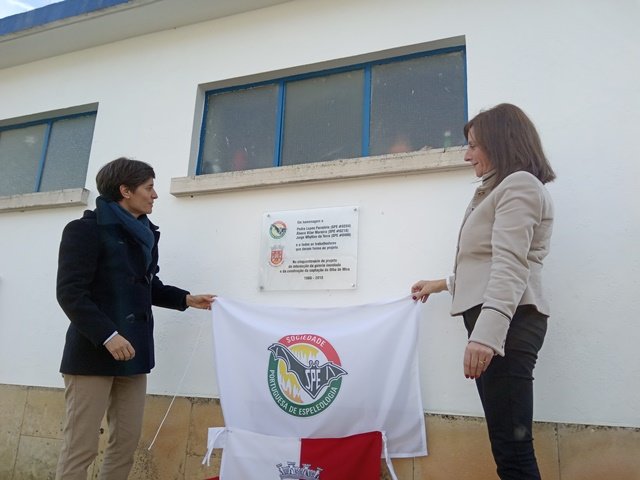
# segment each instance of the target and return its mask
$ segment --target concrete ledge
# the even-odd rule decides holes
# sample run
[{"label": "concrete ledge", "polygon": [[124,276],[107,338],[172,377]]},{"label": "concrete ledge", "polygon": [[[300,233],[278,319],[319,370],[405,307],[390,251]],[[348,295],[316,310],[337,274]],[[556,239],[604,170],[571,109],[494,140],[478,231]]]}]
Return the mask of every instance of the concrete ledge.
[{"label": "concrete ledge", "polygon": [[184,177],[171,178],[170,193],[177,197],[202,195],[249,189],[263,188],[304,183],[335,181],[359,178],[401,175],[412,173],[424,173],[458,169],[468,166],[464,161],[465,146],[445,149],[437,149],[389,155],[330,161],[278,167]]},{"label": "concrete ledge", "polygon": [[21,211],[83,205],[88,205],[89,190],[81,187],[76,189],[66,189],[48,192],[41,192],[0,197],[0,212]]}]

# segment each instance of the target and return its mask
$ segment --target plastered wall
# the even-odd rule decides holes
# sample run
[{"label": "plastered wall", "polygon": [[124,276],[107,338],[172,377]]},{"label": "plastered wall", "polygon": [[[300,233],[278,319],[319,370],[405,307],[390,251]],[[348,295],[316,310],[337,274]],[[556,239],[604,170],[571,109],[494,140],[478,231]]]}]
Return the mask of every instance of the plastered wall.
[{"label": "plastered wall", "polygon": [[[414,280],[445,275],[451,270],[459,222],[476,185],[471,170],[293,186],[179,198],[169,195],[170,178],[188,175],[196,140],[193,135],[202,97],[201,85],[412,45],[461,36],[467,45],[468,116],[504,100],[521,106],[537,125],[559,179],[549,187],[556,204],[556,226],[545,273],[553,314],[536,373],[536,419],[543,421],[639,427],[640,388],[636,346],[640,325],[632,314],[640,284],[640,258],[635,250],[640,231],[640,205],[633,195],[640,168],[635,154],[640,105],[638,49],[638,4],[634,1],[453,2],[429,0],[332,0],[321,2],[298,0],[273,7],[109,44],[0,71],[0,119],[12,118],[89,103],[99,104],[86,187],[91,190],[90,207],[95,203],[95,173],[105,162],[124,154],[155,165],[159,197],[152,218],[161,228],[161,279],[197,292],[209,292],[257,303],[300,305],[349,305],[405,296]],[[60,234],[66,222],[81,215],[82,208],[0,213],[0,383],[42,387],[62,387],[58,367],[67,321],[55,301],[56,255]],[[261,216],[266,211],[359,205],[358,288],[352,291],[259,292],[258,262]],[[150,378],[149,393],[203,397],[217,397],[208,313],[199,311],[179,312],[156,310],[157,366]],[[423,402],[427,413],[481,415],[474,387],[461,373],[465,333],[460,321],[448,316],[449,300],[444,293],[426,303],[420,339]],[[180,385],[192,349],[195,359]]]}]

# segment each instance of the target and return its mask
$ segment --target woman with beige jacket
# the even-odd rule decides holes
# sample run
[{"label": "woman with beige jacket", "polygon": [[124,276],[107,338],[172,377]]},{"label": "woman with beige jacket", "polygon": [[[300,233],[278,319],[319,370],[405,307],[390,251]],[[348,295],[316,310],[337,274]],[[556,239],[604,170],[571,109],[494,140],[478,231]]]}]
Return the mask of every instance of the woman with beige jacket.
[{"label": "woman with beige jacket", "polygon": [[464,353],[464,375],[475,380],[485,414],[494,458],[500,479],[528,480],[540,478],[532,440],[533,394],[533,370],[546,332],[549,307],[542,290],[542,263],[548,253],[553,221],[553,204],[544,184],[553,180],[555,175],[544,154],[535,126],[521,109],[511,104],[501,104],[476,116],[465,125],[464,132],[469,145],[464,159],[472,164],[477,177],[482,179],[466,211],[460,231],[453,275],[446,279],[419,281],[411,287],[413,299],[425,302],[430,294],[448,290],[452,296],[451,315],[462,315],[470,338]]}]

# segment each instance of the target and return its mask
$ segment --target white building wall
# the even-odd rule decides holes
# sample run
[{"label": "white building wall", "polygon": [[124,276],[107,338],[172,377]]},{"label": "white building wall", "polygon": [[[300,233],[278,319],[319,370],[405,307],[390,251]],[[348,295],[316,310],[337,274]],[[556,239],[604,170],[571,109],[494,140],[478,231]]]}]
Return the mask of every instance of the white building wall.
[{"label": "white building wall", "polygon": [[[520,105],[537,124],[558,180],[549,186],[556,205],[556,225],[545,278],[554,311],[536,372],[536,420],[640,427],[640,366],[637,355],[640,324],[634,314],[640,285],[640,257],[635,248],[640,237],[640,202],[631,196],[640,173],[635,137],[640,124],[639,5],[636,0],[523,2],[519,1],[329,0],[322,2],[298,0],[286,4],[106,45],[0,71],[0,120],[96,102],[99,106],[87,180],[94,208],[96,171],[106,162],[124,154],[155,165],[159,197],[152,219],[161,226],[161,276],[166,283],[258,303],[317,306],[358,304],[406,295],[414,280],[445,275],[450,272],[460,219],[476,185],[471,170],[284,187],[177,199],[169,194],[170,179],[187,175],[202,84],[459,36],[466,38],[469,116],[502,101]],[[61,387],[58,367],[68,321],[54,300],[58,240],[65,223],[81,215],[82,208],[0,213],[0,383]],[[265,211],[360,205],[358,284],[356,291],[264,292],[258,291],[258,261],[261,218]],[[425,306],[420,345],[424,408],[428,412],[481,415],[474,384],[462,375],[462,356],[466,337],[461,320],[448,317],[449,298],[446,294],[432,297]],[[157,366],[150,378],[149,393],[217,396],[208,313],[191,309],[185,313],[156,309]],[[194,361],[181,386],[181,378],[195,344]]]}]

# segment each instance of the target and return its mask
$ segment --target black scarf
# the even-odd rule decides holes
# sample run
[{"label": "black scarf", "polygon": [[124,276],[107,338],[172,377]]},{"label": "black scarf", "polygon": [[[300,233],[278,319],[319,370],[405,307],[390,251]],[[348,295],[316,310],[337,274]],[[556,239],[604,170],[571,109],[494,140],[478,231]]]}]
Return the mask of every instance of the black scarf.
[{"label": "black scarf", "polygon": [[145,265],[148,270],[152,259],[152,251],[155,241],[154,235],[150,227],[150,223],[146,215],[142,215],[136,219],[133,215],[122,207],[117,202],[109,201],[105,204],[116,216],[120,221],[123,226],[134,238],[142,248],[145,258]]}]

